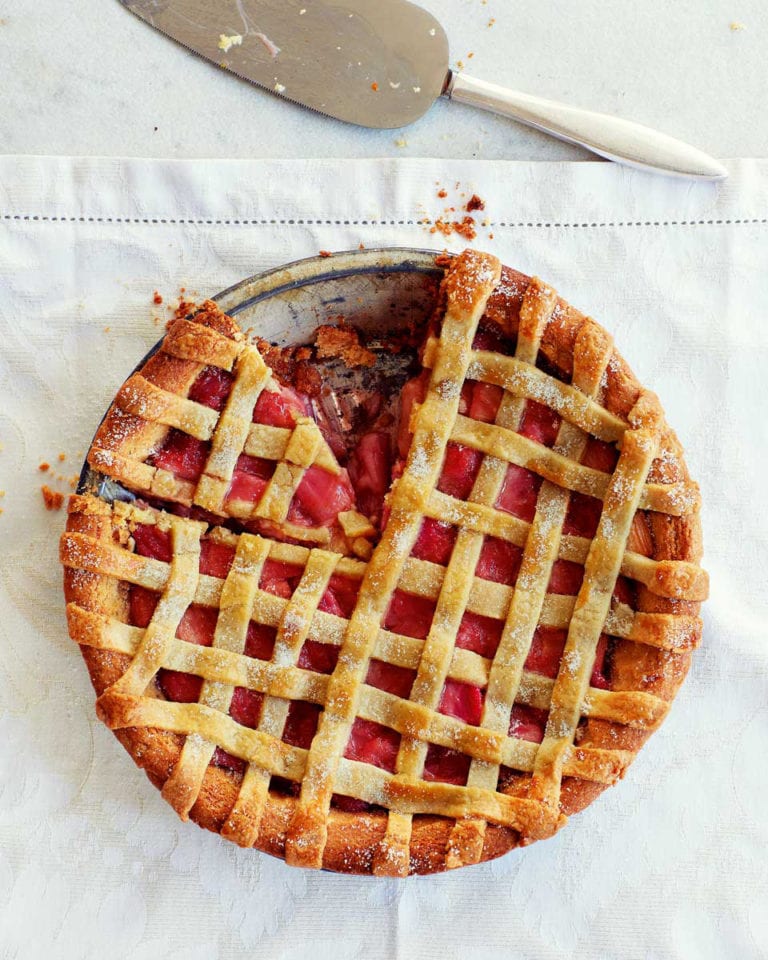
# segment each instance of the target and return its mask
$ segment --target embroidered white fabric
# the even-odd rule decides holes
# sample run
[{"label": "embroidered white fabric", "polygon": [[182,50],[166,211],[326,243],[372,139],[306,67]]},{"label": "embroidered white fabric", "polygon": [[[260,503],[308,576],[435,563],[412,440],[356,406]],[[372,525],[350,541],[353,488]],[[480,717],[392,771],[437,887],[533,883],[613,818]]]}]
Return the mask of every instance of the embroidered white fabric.
[{"label": "embroidered white fabric", "polygon": [[[768,162],[734,161],[725,185],[693,185],[608,165],[439,161],[162,161],[0,157],[0,490],[2,684],[0,692],[0,949],[3,958],[129,957],[198,960],[246,955],[255,958],[502,958],[682,958],[757,957],[768,953],[767,768],[768,724],[765,563],[768,523],[765,507],[768,262]],[[624,779],[553,839],[487,864],[443,876],[399,882],[302,872],[181,823],[96,717],[86,671],[65,627],[56,547],[65,514],[45,511],[39,485],[66,490],[106,404],[128,372],[160,334],[166,307],[152,304],[155,289],[170,302],[182,285],[189,296],[207,296],[258,270],[325,250],[394,245],[462,248],[464,240],[435,233],[421,221],[463,204],[474,191],[485,200],[475,243],[522,270],[538,274],[608,329],[642,381],[659,394],[703,491],[706,565],[712,580],[704,643],[669,718]]]}]

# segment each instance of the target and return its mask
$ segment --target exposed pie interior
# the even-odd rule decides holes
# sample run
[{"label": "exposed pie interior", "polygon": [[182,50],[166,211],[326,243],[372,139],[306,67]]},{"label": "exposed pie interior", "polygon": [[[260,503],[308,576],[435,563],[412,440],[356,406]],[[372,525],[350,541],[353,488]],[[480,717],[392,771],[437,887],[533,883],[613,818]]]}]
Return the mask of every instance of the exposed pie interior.
[{"label": "exposed pie interior", "polygon": [[471,864],[550,835],[624,773],[637,751],[664,718],[702,634],[698,608],[708,589],[701,558],[698,495],[656,396],[641,388],[603,329],[565,303],[546,284],[501,267],[495,258],[468,250],[447,265],[438,308],[421,341],[421,370],[402,389],[397,417],[376,422],[339,461],[345,443],[313,420],[309,399],[274,375],[259,352],[213,304],[171,326],[160,350],[121,388],[91,447],[89,462],[136,494],[134,503],[108,503],[90,494],[73,497],[62,547],[70,633],[80,644],[97,691],[97,710],[177,811],[245,846],[256,846],[298,865],[398,876]]}]

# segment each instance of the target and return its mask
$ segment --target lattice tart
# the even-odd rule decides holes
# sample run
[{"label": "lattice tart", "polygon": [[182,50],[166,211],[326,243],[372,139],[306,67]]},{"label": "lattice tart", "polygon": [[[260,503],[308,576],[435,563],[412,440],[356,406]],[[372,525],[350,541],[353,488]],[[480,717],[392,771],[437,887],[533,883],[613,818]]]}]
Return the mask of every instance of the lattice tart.
[{"label": "lattice tart", "polygon": [[419,372],[402,390],[399,423],[364,436],[346,465],[342,444],[314,421],[307,398],[276,378],[257,349],[214,305],[171,325],[160,350],[122,387],[90,450],[90,462],[134,494],[132,502],[110,502],[88,494],[72,497],[61,547],[70,634],[79,643],[98,695],[97,712],[178,813],[246,847],[256,847],[296,865],[392,876],[439,871],[496,857],[514,847],[550,836],[624,774],[639,748],[664,718],[702,635],[699,608],[708,586],[700,561],[699,497],[656,396],[641,387],[600,326],[568,305],[546,284],[507,269],[491,256],[469,251],[447,262],[436,314],[422,334]]}]

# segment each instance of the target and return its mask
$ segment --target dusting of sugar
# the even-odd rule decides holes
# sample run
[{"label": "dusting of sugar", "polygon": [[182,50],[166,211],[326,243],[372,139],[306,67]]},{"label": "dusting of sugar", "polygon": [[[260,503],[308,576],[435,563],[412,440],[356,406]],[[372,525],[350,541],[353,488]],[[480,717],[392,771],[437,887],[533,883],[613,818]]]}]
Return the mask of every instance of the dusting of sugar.
[{"label": "dusting of sugar", "polygon": [[417,478],[425,478],[429,472],[429,464],[426,453],[423,446],[419,445],[414,445],[408,467],[409,471]]},{"label": "dusting of sugar", "polygon": [[567,672],[574,676],[576,675],[580,667],[582,660],[581,656],[578,650],[571,650],[563,655],[562,662]]},{"label": "dusting of sugar", "polygon": [[436,388],[439,395],[442,399],[447,401],[456,399],[459,395],[460,391],[459,383],[455,380],[446,378],[446,379],[440,381]]},{"label": "dusting of sugar", "polygon": [[295,610],[288,607],[285,611],[283,616],[282,623],[283,630],[288,633],[295,634],[302,632],[308,629],[309,625],[307,619]]}]

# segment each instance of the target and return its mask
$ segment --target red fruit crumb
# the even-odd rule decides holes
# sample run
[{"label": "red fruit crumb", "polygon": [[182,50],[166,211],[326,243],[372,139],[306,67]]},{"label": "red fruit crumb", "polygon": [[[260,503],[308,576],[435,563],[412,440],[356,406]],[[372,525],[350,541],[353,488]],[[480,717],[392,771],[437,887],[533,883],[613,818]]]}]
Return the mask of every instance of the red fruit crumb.
[{"label": "red fruit crumb", "polygon": [[38,468],[40,472],[47,472],[50,468],[50,463],[44,461],[40,463]]},{"label": "red fruit crumb", "polygon": [[62,493],[53,490],[46,485],[42,485],[41,490],[46,509],[52,511],[61,509],[64,501],[64,496]]},{"label": "red fruit crumb", "polygon": [[469,212],[476,210],[485,210],[485,203],[477,194],[473,194],[468,201],[465,208]]},{"label": "red fruit crumb", "polygon": [[163,298],[159,293],[158,291],[155,291],[153,297],[153,302],[157,305],[159,305],[163,303]]},{"label": "red fruit crumb", "polygon": [[437,197],[442,199],[446,197],[447,197],[447,191],[444,189],[438,190]]},{"label": "red fruit crumb", "polygon": [[377,82],[373,82],[371,85],[371,89],[375,92],[377,92],[379,88]]}]

